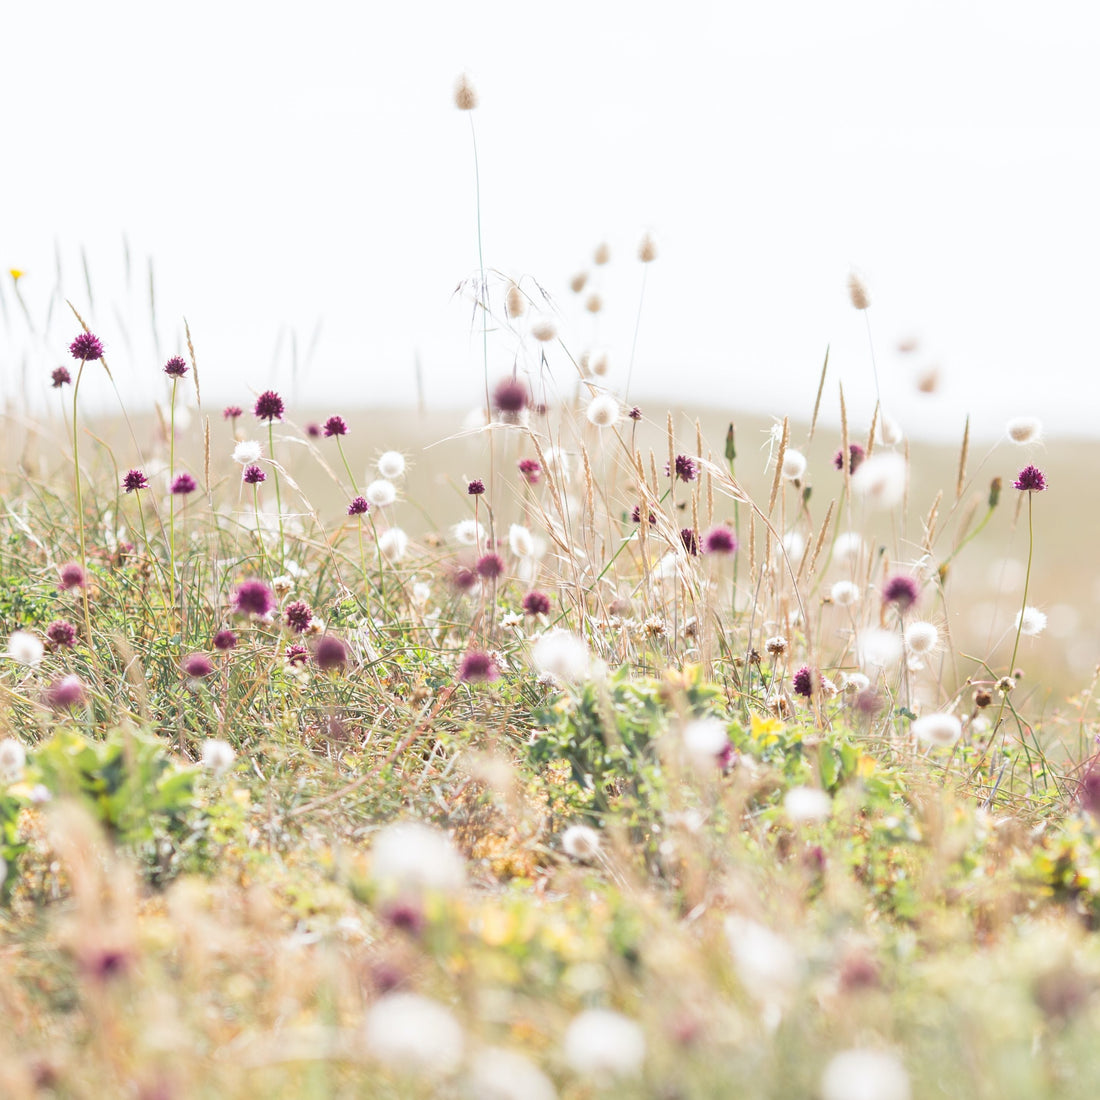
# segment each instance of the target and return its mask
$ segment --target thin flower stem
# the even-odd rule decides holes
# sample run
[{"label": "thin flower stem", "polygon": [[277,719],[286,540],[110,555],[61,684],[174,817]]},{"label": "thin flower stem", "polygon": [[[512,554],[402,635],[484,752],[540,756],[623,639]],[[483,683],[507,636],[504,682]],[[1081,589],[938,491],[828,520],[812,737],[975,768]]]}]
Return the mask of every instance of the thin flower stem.
[{"label": "thin flower stem", "polygon": [[342,446],[341,436],[336,435],[337,446],[345,469],[348,474],[351,485],[355,495],[359,494],[357,483]]},{"label": "thin flower stem", "polygon": [[285,551],[283,517],[278,466],[274,459],[273,419],[269,419],[269,455],[271,462],[275,487],[279,527],[279,556],[280,570],[284,570],[285,560]]},{"label": "thin flower stem", "polygon": [[174,419],[177,379],[173,376],[170,404],[170,435],[169,444],[170,450],[169,473],[170,496],[169,535],[170,563],[169,596],[169,605],[175,610],[176,569],[174,515],[175,511],[175,493],[172,487],[174,478],[174,458],[175,440]]},{"label": "thin flower stem", "polygon": [[81,590],[87,642],[93,650],[87,578],[87,556],[82,491],[79,465],[78,442],[77,399],[83,372],[86,361],[82,360],[73,389],[73,414],[72,418],[73,450],[76,503],[81,568],[83,575]]},{"label": "thin flower stem", "polygon": [[627,376],[623,399],[624,404],[629,404],[629,395],[635,359],[636,350],[642,316],[649,264],[645,263],[643,267],[643,276],[636,319],[633,336]]}]

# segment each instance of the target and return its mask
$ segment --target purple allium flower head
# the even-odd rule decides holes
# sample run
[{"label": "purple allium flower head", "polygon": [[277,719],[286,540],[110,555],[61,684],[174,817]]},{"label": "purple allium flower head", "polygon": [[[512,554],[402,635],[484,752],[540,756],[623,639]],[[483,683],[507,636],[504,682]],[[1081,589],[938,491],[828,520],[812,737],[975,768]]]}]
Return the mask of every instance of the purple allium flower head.
[{"label": "purple allium flower head", "polygon": [[884,699],[874,688],[867,688],[858,693],[854,702],[854,710],[865,719],[870,720],[877,716],[884,708]]},{"label": "purple allium flower head", "polygon": [[100,340],[90,332],[84,332],[77,336],[70,345],[70,351],[74,358],[81,361],[95,361],[101,359],[104,352],[104,348]]},{"label": "purple allium flower head", "polygon": [[223,410],[223,418],[231,420],[235,420],[243,415],[243,410],[240,406],[230,405]]},{"label": "purple allium flower head", "polygon": [[540,464],[537,460],[526,458],[518,461],[518,469],[522,475],[529,484],[536,484],[540,480],[542,469]]},{"label": "purple allium flower head", "polygon": [[180,356],[174,356],[168,360],[164,367],[164,373],[174,378],[182,378],[187,372],[189,367],[186,361]]},{"label": "purple allium flower head", "polygon": [[271,613],[274,608],[274,597],[267,585],[258,580],[246,580],[239,585],[233,597],[233,606],[238,613],[263,617]]},{"label": "purple allium flower head", "polygon": [[708,554],[731,555],[737,551],[738,545],[735,534],[728,526],[720,525],[711,529],[704,538],[704,552]]},{"label": "purple allium flower head", "polygon": [[495,579],[501,576],[504,570],[504,562],[500,555],[491,552],[481,556],[476,565],[476,571],[479,576],[488,579]]},{"label": "purple allium flower head", "polygon": [[478,496],[485,493],[485,486],[483,480],[474,478],[468,483],[467,490],[468,495],[474,496]]},{"label": "purple allium flower head", "polygon": [[285,658],[288,664],[292,666],[297,665],[305,665],[309,659],[309,651],[307,647],[299,644],[292,644],[287,646],[285,653]]},{"label": "purple allium flower head", "polygon": [[473,570],[463,567],[456,570],[452,576],[452,582],[457,590],[461,592],[468,592],[474,588],[478,582],[478,576]]},{"label": "purple allium flower head", "polygon": [[492,405],[499,412],[512,415],[519,414],[527,407],[529,400],[527,386],[514,377],[507,377],[497,384],[492,395]]},{"label": "purple allium flower head", "polygon": [[[632,523],[640,523],[641,519],[641,505],[635,505],[631,514]],[[651,526],[656,524],[657,520],[655,513],[651,510],[649,513],[648,521]]]},{"label": "purple allium flower head", "polygon": [[1094,816],[1100,817],[1100,769],[1095,758],[1080,782],[1077,794],[1078,799],[1083,809]]},{"label": "purple allium flower head", "polygon": [[348,430],[347,424],[343,417],[337,415],[333,415],[326,420],[323,429],[323,433],[326,438],[336,436],[342,436],[347,434]]},{"label": "purple allium flower head", "polygon": [[367,513],[370,507],[369,503],[364,496],[356,496],[350,503],[347,510],[348,516],[359,516]]},{"label": "purple allium flower head", "polygon": [[666,475],[673,475],[686,483],[693,481],[698,477],[698,465],[695,459],[686,455],[676,455],[674,462],[674,466],[671,471],[668,462],[665,468]]},{"label": "purple allium flower head", "polygon": [[404,898],[389,902],[383,908],[381,913],[383,920],[391,926],[412,936],[421,936],[427,924],[427,918],[422,906],[410,898]]},{"label": "purple allium flower head", "polygon": [[496,680],[500,677],[500,672],[493,658],[487,653],[475,650],[471,650],[466,653],[460,663],[458,671],[458,679],[463,682],[484,682]]},{"label": "purple allium flower head", "polygon": [[255,403],[254,413],[257,418],[268,421],[282,420],[285,408],[282,398],[275,391],[269,390],[260,394]]},{"label": "purple allium flower head", "polygon": [[46,701],[53,709],[62,710],[77,706],[85,701],[85,690],[83,682],[76,675],[70,674],[51,683],[46,692]]},{"label": "purple allium flower head", "polygon": [[298,600],[287,605],[284,612],[287,625],[297,633],[303,633],[308,629],[313,617],[312,609],[306,601]]},{"label": "purple allium flower head", "polygon": [[72,648],[75,644],[76,634],[75,626],[67,620],[55,620],[49,624],[46,630],[46,636],[54,645],[68,648]]},{"label": "purple allium flower head", "polygon": [[1033,465],[1027,465],[1020,473],[1014,484],[1015,488],[1021,491],[1044,491],[1047,487],[1046,479],[1041,470]]},{"label": "purple allium flower head", "polygon": [[189,473],[183,472],[174,479],[171,485],[171,490],[172,494],[181,495],[186,495],[195,491],[197,487],[195,480]]},{"label": "purple allium flower head", "polygon": [[680,531],[680,538],[683,545],[688,554],[692,556],[697,556],[699,551],[698,537],[692,528],[685,528]]},{"label": "purple allium flower head", "polygon": [[[849,472],[853,474],[865,458],[865,450],[859,443],[851,443],[849,446]],[[836,469],[842,471],[844,463],[843,456],[843,447],[834,456],[833,463]]]},{"label": "purple allium flower head", "polygon": [[545,594],[539,591],[531,591],[524,596],[522,603],[523,610],[528,614],[532,615],[545,614],[549,613],[551,605],[549,597]]},{"label": "purple allium flower head", "polygon": [[629,418],[634,421],[640,421],[642,418],[642,413],[639,407],[635,406],[629,410],[628,415]]},{"label": "purple allium flower head", "polygon": [[148,478],[141,469],[130,469],[124,477],[122,484],[123,489],[128,493],[147,488],[149,484]]},{"label": "purple allium flower head", "polygon": [[217,632],[213,637],[212,641],[214,648],[222,652],[226,652],[235,648],[238,640],[234,632],[229,629],[224,629]]},{"label": "purple allium flower head", "polygon": [[348,658],[347,648],[341,639],[334,635],[326,634],[317,641],[313,655],[314,661],[318,667],[324,671],[334,671],[341,670],[346,666]]},{"label": "purple allium flower head", "polygon": [[905,575],[896,575],[888,580],[883,589],[883,603],[894,604],[902,612],[907,610],[919,599],[919,587],[917,583],[912,577]]},{"label": "purple allium flower head", "polygon": [[185,674],[194,679],[201,679],[213,673],[215,667],[209,656],[204,653],[191,653],[183,658],[181,665]]},{"label": "purple allium flower head", "polygon": [[61,366],[53,370],[52,375],[52,388],[59,388],[66,384],[71,384],[71,375],[67,367]]},{"label": "purple allium flower head", "polygon": [[795,693],[808,699],[811,698],[814,692],[814,676],[811,670],[808,666],[803,666],[794,674],[793,681],[793,686]]},{"label": "purple allium flower head", "polygon": [[75,587],[83,587],[86,581],[84,569],[78,562],[70,561],[61,566],[59,572],[60,578],[58,588],[62,591],[66,591]]},{"label": "purple allium flower head", "polygon": [[320,438],[322,434],[322,426],[315,422],[308,422],[305,427],[306,434],[312,439]]},{"label": "purple allium flower head", "polygon": [[266,475],[262,468],[254,464],[245,467],[242,474],[242,479],[245,484],[255,485],[262,484],[266,479]]}]

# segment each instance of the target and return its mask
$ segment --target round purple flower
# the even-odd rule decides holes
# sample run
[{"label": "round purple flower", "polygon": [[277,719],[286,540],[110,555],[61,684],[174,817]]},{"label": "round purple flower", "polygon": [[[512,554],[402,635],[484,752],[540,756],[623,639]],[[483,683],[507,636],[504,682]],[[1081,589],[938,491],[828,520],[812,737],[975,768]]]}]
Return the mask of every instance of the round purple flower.
[{"label": "round purple flower", "polygon": [[180,356],[174,356],[168,360],[164,367],[164,373],[174,378],[182,378],[187,372],[189,367],[186,361]]},{"label": "round purple flower", "polygon": [[243,410],[241,407],[234,405],[229,405],[223,411],[223,418],[231,420],[235,420],[243,415]]},{"label": "round purple flower", "polygon": [[58,587],[62,592],[74,588],[83,587],[86,581],[84,569],[78,562],[70,561],[61,566],[59,572],[60,578]]},{"label": "round purple flower", "polygon": [[254,409],[255,416],[261,420],[271,421],[282,420],[285,408],[282,398],[275,391],[269,390],[260,394],[256,401]]},{"label": "round purple flower", "polygon": [[148,478],[141,469],[130,469],[124,477],[122,484],[123,489],[128,493],[147,488],[149,484]]},{"label": "round purple flower", "polygon": [[629,410],[628,415],[629,418],[634,421],[640,421],[642,418],[642,413],[639,407],[635,406]]},{"label": "round purple flower", "polygon": [[501,413],[514,416],[522,412],[527,406],[529,402],[529,397],[526,385],[513,377],[508,377],[499,382],[492,393],[492,403],[494,408]]},{"label": "round purple flower", "polygon": [[550,610],[551,604],[549,597],[544,593],[537,591],[531,591],[524,596],[522,603],[523,610],[529,615],[548,614]]},{"label": "round purple flower", "polygon": [[298,644],[292,644],[287,646],[285,653],[285,658],[288,664],[292,666],[299,665],[305,665],[309,659],[309,650],[305,646]]},{"label": "round purple flower", "polygon": [[[851,443],[849,446],[849,473],[854,473],[865,458],[865,450],[859,443]],[[833,463],[836,469],[842,471],[844,466],[843,453],[843,448],[840,448],[834,456]]]},{"label": "round purple flower", "polygon": [[337,415],[333,415],[327,419],[324,425],[323,433],[326,438],[336,436],[342,436],[347,434],[348,430],[347,424],[343,417]]},{"label": "round purple flower", "polygon": [[222,652],[226,652],[235,648],[237,644],[237,638],[234,632],[229,629],[224,629],[217,632],[213,637],[212,641],[214,648]]},{"label": "round purple flower", "polygon": [[794,674],[793,681],[793,687],[795,693],[808,699],[812,697],[814,690],[814,677],[811,669],[807,666],[803,666]]},{"label": "round purple flower", "polygon": [[493,658],[488,653],[472,650],[466,653],[460,663],[457,676],[461,682],[484,682],[496,680],[500,677],[500,672]]},{"label": "round purple flower", "polygon": [[918,600],[920,591],[917,583],[912,577],[905,575],[896,575],[888,580],[883,589],[883,602],[887,604],[894,604],[902,612],[906,611]]},{"label": "round purple flower", "polygon": [[76,634],[75,626],[67,620],[57,620],[50,623],[46,629],[46,636],[54,645],[68,648],[72,648],[75,644]]},{"label": "round purple flower", "polygon": [[697,556],[699,551],[698,537],[692,528],[683,528],[680,533],[680,539],[685,549],[690,556]]},{"label": "round purple flower", "polygon": [[[634,523],[640,523],[641,519],[641,505],[635,505],[631,514],[631,518]],[[656,524],[657,520],[654,512],[650,510],[649,514],[648,521],[651,526]]]},{"label": "round purple flower", "polygon": [[186,495],[195,491],[197,487],[195,480],[189,473],[183,472],[174,479],[171,485],[171,493],[177,495]]},{"label": "round purple flower", "polygon": [[704,550],[707,554],[730,555],[734,554],[739,546],[734,532],[727,526],[721,525],[710,530],[704,538]]},{"label": "round purple flower", "polygon": [[318,640],[314,649],[313,658],[318,667],[324,671],[332,671],[341,670],[347,665],[348,653],[345,644],[337,636],[326,634]]},{"label": "round purple flower", "polygon": [[266,479],[266,473],[258,466],[253,464],[244,468],[242,476],[244,484],[257,485],[263,483]]},{"label": "round purple flower", "polygon": [[1047,487],[1046,479],[1041,470],[1033,465],[1027,465],[1020,473],[1014,484],[1015,488],[1021,491],[1044,491]]},{"label": "round purple flower", "polygon": [[194,679],[201,679],[213,673],[215,667],[209,656],[203,653],[193,653],[184,657],[181,663],[184,673]]},{"label": "round purple flower", "polygon": [[478,496],[485,493],[485,487],[484,482],[480,479],[473,479],[468,483],[467,490],[468,495],[474,496]]},{"label": "round purple flower", "polygon": [[71,375],[67,367],[61,366],[53,370],[52,375],[52,388],[59,388],[66,384],[71,384]]},{"label": "round purple flower", "polygon": [[274,598],[272,592],[261,580],[246,580],[239,585],[233,597],[233,606],[238,613],[263,617],[271,613],[274,608]]},{"label": "round purple flower", "polygon": [[74,358],[81,361],[95,361],[101,359],[104,352],[104,348],[100,340],[90,332],[84,332],[77,336],[70,345],[70,351]]},{"label": "round purple flower", "polygon": [[518,468],[521,474],[529,484],[536,484],[540,479],[542,470],[539,462],[533,459],[525,458],[518,461]]},{"label": "round purple flower", "polygon": [[308,629],[313,617],[312,609],[306,601],[298,600],[287,605],[284,612],[287,625],[297,633],[303,633]]},{"label": "round purple flower", "polygon": [[684,482],[694,481],[698,475],[698,464],[694,458],[686,455],[676,455],[671,471],[668,462],[665,468],[666,475],[673,475]]},{"label": "round purple flower", "polygon": [[320,438],[322,434],[322,430],[321,426],[315,422],[309,422],[305,428],[306,434],[312,439]]},{"label": "round purple flower", "polygon": [[469,592],[478,584],[478,576],[473,570],[463,567],[456,570],[452,576],[452,583],[459,592]]},{"label": "round purple flower", "polygon": [[1098,767],[1095,760],[1080,782],[1077,794],[1078,799],[1083,809],[1094,816],[1100,817],[1100,767]]},{"label": "round purple flower", "polygon": [[359,516],[367,513],[370,507],[369,503],[364,496],[356,496],[350,503],[347,510],[348,516]]},{"label": "round purple flower", "polygon": [[476,565],[476,571],[479,576],[488,579],[495,579],[501,576],[504,570],[504,562],[500,555],[491,552],[481,556]]},{"label": "round purple flower", "polygon": [[85,688],[83,682],[75,674],[70,674],[51,683],[46,692],[46,701],[53,708],[57,710],[64,710],[82,704],[85,699]]}]

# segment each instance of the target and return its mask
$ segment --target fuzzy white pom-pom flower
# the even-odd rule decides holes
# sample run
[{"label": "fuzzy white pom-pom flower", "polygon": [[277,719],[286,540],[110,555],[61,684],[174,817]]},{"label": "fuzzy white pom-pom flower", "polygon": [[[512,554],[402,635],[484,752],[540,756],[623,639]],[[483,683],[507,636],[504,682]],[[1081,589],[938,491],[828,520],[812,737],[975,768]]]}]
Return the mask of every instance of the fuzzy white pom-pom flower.
[{"label": "fuzzy white pom-pom flower", "polygon": [[384,995],[373,1004],[364,1021],[366,1045],[371,1055],[386,1066],[397,1071],[435,1077],[443,1076],[457,1069],[463,1057],[464,1041],[463,1029],[455,1017],[446,1007],[426,997],[411,992],[395,992]]},{"label": "fuzzy white pom-pom flower", "polygon": [[564,1059],[576,1073],[589,1076],[622,1078],[637,1076],[642,1070],[646,1052],[644,1033],[636,1022],[619,1013],[605,1009],[592,1008],[582,1012],[570,1023],[564,1038]]}]

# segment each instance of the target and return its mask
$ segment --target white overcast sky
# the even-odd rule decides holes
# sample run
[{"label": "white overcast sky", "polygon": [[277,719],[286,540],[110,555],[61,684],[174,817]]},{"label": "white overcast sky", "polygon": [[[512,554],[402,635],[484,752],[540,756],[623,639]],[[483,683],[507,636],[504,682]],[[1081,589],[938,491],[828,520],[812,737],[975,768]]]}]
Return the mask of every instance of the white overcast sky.
[{"label": "white overcast sky", "polygon": [[[469,118],[453,108],[453,79],[468,71],[482,102],[475,116],[481,163],[485,263],[512,276],[531,275],[561,307],[561,331],[575,354],[597,340],[612,357],[608,382],[622,391],[641,281],[636,241],[653,231],[661,256],[649,270],[631,397],[659,416],[669,400],[807,417],[826,344],[833,364],[827,408],[835,420],[835,381],[842,378],[853,416],[866,422],[874,399],[864,319],[847,302],[846,279],[853,269],[866,278],[885,405],[911,434],[959,436],[968,411],[981,434],[996,434],[1010,414],[1036,413],[1049,431],[1097,432],[1100,355],[1095,320],[1100,299],[1100,10],[1093,3],[950,2],[4,3],[0,64],[5,84],[0,270],[7,321],[0,317],[0,365],[7,395],[29,377],[40,394],[74,326],[55,309],[49,333],[42,329],[61,253],[62,290],[93,321],[132,403],[161,392],[145,294],[146,264],[153,257],[163,356],[179,351],[182,316],[193,329],[207,400],[246,404],[251,393],[275,384],[299,401],[346,410],[358,404],[412,402],[417,354],[430,405],[476,405],[482,384],[480,339],[471,337],[469,303],[452,296],[478,265]],[[607,306],[596,333],[567,282],[605,239],[613,261],[598,273]],[[320,321],[320,335],[305,380],[290,394],[291,333],[301,360]],[[494,376],[510,368],[516,341],[494,334],[489,345]],[[932,395],[917,394],[914,376],[938,365],[942,386]],[[28,332],[7,268],[26,272],[20,284],[36,330]],[[551,348],[549,366],[560,380],[572,377],[565,354]],[[79,267],[83,247],[93,276],[91,303]],[[895,350],[900,338],[917,337],[920,348],[907,356]],[[124,272],[124,236],[130,243],[131,279]]]}]

